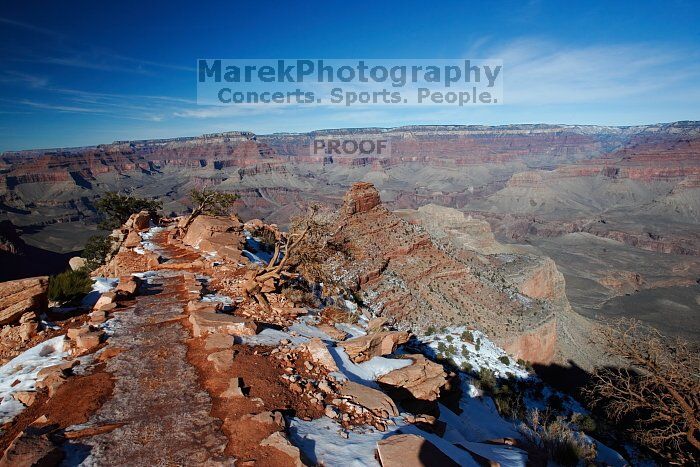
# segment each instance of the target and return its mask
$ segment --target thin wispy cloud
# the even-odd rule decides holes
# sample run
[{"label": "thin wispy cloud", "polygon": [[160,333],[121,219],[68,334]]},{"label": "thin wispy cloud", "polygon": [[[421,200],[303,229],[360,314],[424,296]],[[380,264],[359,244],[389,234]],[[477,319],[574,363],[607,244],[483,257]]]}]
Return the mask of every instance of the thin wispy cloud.
[{"label": "thin wispy cloud", "polygon": [[542,39],[524,38],[501,45],[488,46],[483,43],[478,49],[470,48],[468,53],[504,59],[504,99],[507,104],[561,104],[615,102],[630,98],[641,98],[653,92],[655,99],[673,99],[687,91],[691,92],[695,82],[700,76],[697,51],[657,44],[614,44],[592,45],[580,47],[565,46]]}]

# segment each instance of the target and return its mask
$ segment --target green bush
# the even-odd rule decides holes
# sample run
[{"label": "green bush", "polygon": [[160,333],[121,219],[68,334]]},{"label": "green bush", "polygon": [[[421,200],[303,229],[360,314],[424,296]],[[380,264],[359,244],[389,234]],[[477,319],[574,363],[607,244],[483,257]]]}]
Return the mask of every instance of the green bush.
[{"label": "green bush", "polygon": [[426,331],[426,335],[433,335],[436,333],[436,329],[433,325],[429,325]]},{"label": "green bush", "polygon": [[493,393],[496,387],[496,379],[493,371],[485,367],[481,367],[477,376],[479,383],[481,389],[485,392],[489,394]]},{"label": "green bush", "polygon": [[464,331],[463,331],[461,335],[461,339],[465,342],[472,343],[474,343],[473,335],[470,331],[466,330]]},{"label": "green bush", "polygon": [[524,417],[525,413],[525,407],[522,395],[519,391],[515,390],[511,385],[504,383],[497,386],[491,393],[492,398],[500,415],[509,419],[520,419]]},{"label": "green bush", "polygon": [[500,357],[499,358],[498,360],[505,365],[510,365],[510,360],[507,355],[506,357],[505,355]]},{"label": "green bush", "polygon": [[55,276],[51,276],[49,280],[48,291],[48,296],[49,300],[64,303],[69,303],[78,301],[91,291],[92,281],[89,275],[89,271],[86,267],[75,271],[68,270]]},{"label": "green bush", "polygon": [[461,368],[462,371],[466,373],[470,373],[473,371],[473,367],[471,363],[469,362],[463,362]]},{"label": "green bush", "polygon": [[478,352],[480,350],[481,346],[481,339],[479,338],[474,345],[475,345],[475,350]]},{"label": "green bush", "polygon": [[437,350],[442,353],[446,353],[447,349],[447,347],[444,342],[439,342],[437,346]]},{"label": "green bush", "polygon": [[132,214],[145,210],[155,217],[158,210],[162,208],[162,203],[159,201],[145,199],[127,195],[123,195],[113,192],[108,192],[94,204],[105,220],[99,224],[100,228],[110,230],[118,228],[127,221]]},{"label": "green bush", "polygon": [[107,255],[110,251],[111,247],[111,241],[109,237],[105,236],[96,235],[90,237],[86,243],[81,256],[87,260],[87,267],[92,270],[104,263]]},{"label": "green bush", "polygon": [[470,354],[468,349],[466,346],[462,348],[462,355],[464,358],[468,358]]}]

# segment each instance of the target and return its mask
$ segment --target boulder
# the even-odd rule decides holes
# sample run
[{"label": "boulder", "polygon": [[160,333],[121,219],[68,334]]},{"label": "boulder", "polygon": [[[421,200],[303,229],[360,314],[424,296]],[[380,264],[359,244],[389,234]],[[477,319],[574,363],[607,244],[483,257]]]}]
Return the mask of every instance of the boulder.
[{"label": "boulder", "polygon": [[422,354],[410,355],[414,363],[406,367],[394,370],[378,378],[377,381],[383,385],[389,386],[398,393],[396,395],[405,394],[406,390],[413,398],[426,401],[434,401],[439,397],[441,388],[447,383],[446,374],[442,366],[427,359]]},{"label": "boulder", "polygon": [[427,440],[421,436],[410,434],[397,434],[381,440],[377,442],[377,450],[382,467],[419,467],[432,466],[439,467],[458,467],[458,464]]},{"label": "boulder", "polygon": [[369,320],[367,327],[368,333],[373,333],[381,331],[384,325],[386,325],[389,320],[388,317],[377,317]]},{"label": "boulder", "polygon": [[234,341],[232,336],[227,334],[219,333],[212,333],[207,336],[205,343],[205,350],[217,350],[224,349],[232,347]]},{"label": "boulder", "polygon": [[69,259],[69,267],[74,271],[78,270],[86,266],[88,261],[84,258],[80,257],[73,257]]},{"label": "boulder", "polygon": [[398,415],[398,410],[392,399],[381,391],[353,382],[347,380],[341,388],[341,394],[350,398],[354,403],[363,407],[379,417],[387,418]]},{"label": "boulder", "polygon": [[42,276],[5,282],[0,283],[0,326],[14,323],[20,319],[23,314],[32,311],[38,314],[47,311],[48,305],[47,291],[48,289],[48,276]]},{"label": "boulder", "polygon": [[63,451],[45,434],[41,434],[39,430],[29,427],[12,441],[11,445],[7,449],[0,460],[0,467],[37,466],[46,466],[59,465],[64,457]]},{"label": "boulder", "polygon": [[26,406],[31,406],[35,402],[36,398],[36,391],[17,391],[11,394],[12,398],[16,400]]},{"label": "boulder", "polygon": [[116,299],[116,292],[104,292],[98,299],[95,304],[93,308],[94,310],[100,309],[104,306],[113,303]]},{"label": "boulder", "polygon": [[339,341],[345,340],[349,334],[329,324],[319,324],[315,326],[323,332],[333,339]]},{"label": "boulder", "polygon": [[131,230],[127,236],[122,246],[128,248],[133,248],[137,247],[141,245],[141,237],[137,231]]},{"label": "boulder", "polygon": [[381,356],[390,354],[395,350],[397,346],[406,343],[410,337],[410,333],[405,331],[387,331],[367,335],[347,340],[338,344],[343,347],[350,358],[353,362],[358,363],[368,360],[375,356]]},{"label": "boulder", "polygon": [[140,283],[140,279],[135,276],[131,275],[121,276],[119,279],[119,283],[114,290],[117,296],[132,297],[137,293]]},{"label": "boulder", "polygon": [[251,336],[257,334],[257,326],[254,321],[248,318],[239,317],[213,311],[207,310],[190,313],[189,320],[193,327],[193,333],[195,337],[200,337],[212,333],[220,333],[235,336]]},{"label": "boulder", "polygon": [[96,331],[89,331],[81,334],[76,337],[75,341],[77,349],[81,352],[88,352],[100,345],[101,340],[103,333]]},{"label": "boulder", "polygon": [[242,378],[236,377],[230,380],[228,388],[221,395],[222,398],[244,397],[243,389],[243,385]]},{"label": "boulder", "polygon": [[[217,217],[200,215],[191,224],[182,240],[184,244],[188,245],[195,248],[208,247],[207,251],[214,251],[216,248],[213,243],[235,247],[241,240],[240,232],[242,229],[242,223],[235,217]],[[202,245],[203,240],[208,240],[210,243]]]},{"label": "boulder", "polygon": [[142,211],[136,214],[132,214],[125,224],[126,228],[138,230],[144,230],[150,228],[151,214],[147,211]]},{"label": "boulder", "polygon": [[268,446],[282,452],[290,457],[293,465],[297,467],[303,467],[300,457],[300,450],[296,446],[292,445],[286,437],[280,432],[276,431],[260,442],[260,446]]},{"label": "boulder", "polygon": [[[227,349],[211,353],[213,354],[208,355],[207,360],[213,364],[216,371],[219,372],[226,372],[231,369],[233,362],[233,349]],[[226,397],[232,397],[230,396],[223,396]],[[233,380],[230,382],[233,383]]]},{"label": "boulder", "polygon": [[325,344],[320,338],[313,338],[301,346],[309,352],[311,360],[314,363],[321,366],[330,372],[339,371],[337,366],[333,358]]}]

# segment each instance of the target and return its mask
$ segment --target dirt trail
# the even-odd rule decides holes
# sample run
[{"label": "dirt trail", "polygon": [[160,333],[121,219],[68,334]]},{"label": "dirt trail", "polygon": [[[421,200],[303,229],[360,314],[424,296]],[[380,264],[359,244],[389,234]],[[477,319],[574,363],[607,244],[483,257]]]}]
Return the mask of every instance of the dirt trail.
[{"label": "dirt trail", "polygon": [[211,416],[212,402],[207,392],[201,387],[195,368],[188,362],[186,340],[191,336],[181,321],[187,299],[182,273],[164,270],[145,285],[144,295],[138,297],[132,309],[116,314],[111,326],[114,331],[108,340],[110,345],[124,350],[107,361],[106,368],[114,377],[114,389],[112,397],[81,428],[98,428],[102,426],[119,426],[111,431],[70,441],[67,447],[70,464],[101,465],[118,463],[122,465],[233,465],[234,459],[223,454],[228,440],[221,430],[221,421]]}]

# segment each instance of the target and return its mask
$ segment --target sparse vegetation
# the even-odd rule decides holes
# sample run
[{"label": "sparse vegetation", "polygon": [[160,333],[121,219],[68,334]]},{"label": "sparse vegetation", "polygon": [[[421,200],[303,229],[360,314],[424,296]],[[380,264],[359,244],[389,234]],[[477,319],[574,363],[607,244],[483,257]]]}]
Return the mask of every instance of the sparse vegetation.
[{"label": "sparse vegetation", "polygon": [[630,437],[666,461],[683,464],[696,464],[700,458],[700,354],[685,341],[679,338],[672,341],[667,339],[656,330],[635,320],[623,319],[598,328],[598,336],[605,346],[609,356],[620,360],[619,367],[608,367],[594,372],[592,384],[585,392],[589,400],[595,407],[600,407],[611,420],[623,426]]},{"label": "sparse vegetation", "polygon": [[510,365],[510,360],[508,356],[502,355],[504,356],[499,357],[498,360],[505,365]]},{"label": "sparse vegetation", "polygon": [[560,465],[567,466],[578,465],[581,460],[593,463],[596,457],[595,445],[588,443],[583,435],[574,431],[564,418],[559,416],[552,418],[549,414],[540,412],[536,409],[529,412],[524,421],[519,428],[528,442],[546,454],[548,459]]},{"label": "sparse vegetation", "polygon": [[87,261],[87,267],[92,270],[104,263],[106,258],[110,251],[111,247],[111,239],[106,236],[96,235],[90,237],[86,243],[81,256]]},{"label": "sparse vegetation", "polygon": [[48,291],[48,296],[49,300],[64,303],[72,303],[82,299],[85,295],[91,291],[92,282],[90,278],[88,268],[82,268],[76,271],[68,270],[49,278]]},{"label": "sparse vegetation", "polygon": [[461,337],[462,341],[470,343],[474,343],[473,335],[471,331],[467,330],[466,330],[462,332]]},{"label": "sparse vegetation", "polygon": [[574,413],[571,418],[571,422],[577,426],[580,430],[588,434],[592,434],[596,432],[597,426],[594,418],[587,414],[578,413]]},{"label": "sparse vegetation", "polygon": [[132,214],[137,213],[144,210],[149,212],[154,218],[157,214],[157,211],[162,208],[162,203],[159,201],[136,197],[129,195],[122,195],[115,192],[108,192],[96,202],[95,206],[103,218],[102,222],[99,225],[100,228],[110,230],[118,228],[127,221]]}]

